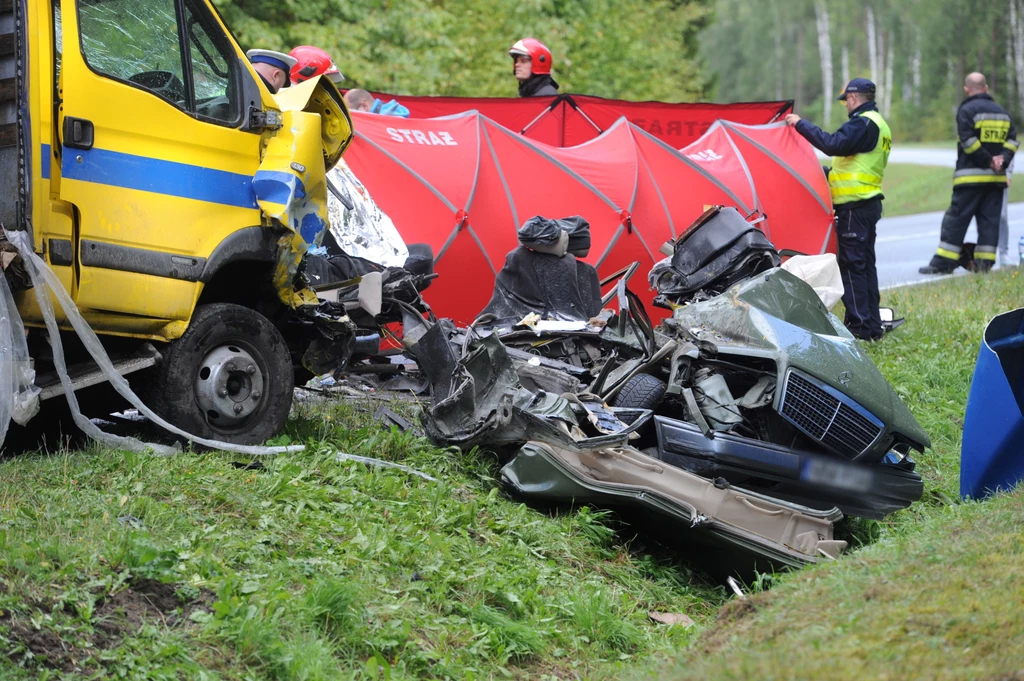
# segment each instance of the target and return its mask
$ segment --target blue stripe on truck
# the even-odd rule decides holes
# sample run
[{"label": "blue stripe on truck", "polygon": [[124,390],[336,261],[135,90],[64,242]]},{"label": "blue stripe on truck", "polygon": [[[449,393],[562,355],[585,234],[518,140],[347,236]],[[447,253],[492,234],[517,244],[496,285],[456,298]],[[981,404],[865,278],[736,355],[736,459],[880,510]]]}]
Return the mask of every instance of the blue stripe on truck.
[{"label": "blue stripe on truck", "polygon": [[[87,150],[65,148],[61,165],[62,177],[69,179],[119,187],[244,208],[258,208],[252,184],[252,176],[187,164],[95,148]],[[42,158],[41,171],[44,178],[50,178],[51,145],[42,145]]]}]

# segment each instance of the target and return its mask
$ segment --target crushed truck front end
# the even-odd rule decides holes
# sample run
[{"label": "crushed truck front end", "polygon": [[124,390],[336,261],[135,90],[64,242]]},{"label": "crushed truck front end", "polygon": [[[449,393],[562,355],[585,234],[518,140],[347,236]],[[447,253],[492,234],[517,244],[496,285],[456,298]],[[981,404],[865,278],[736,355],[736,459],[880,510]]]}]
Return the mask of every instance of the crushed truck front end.
[{"label": "crushed truck front end", "polygon": [[[338,160],[352,138],[351,120],[337,88],[324,77],[274,95],[267,90],[209,0],[15,0],[10,14],[0,13],[0,32],[10,32],[16,53],[0,65],[0,100],[11,89],[0,128],[4,190],[0,216],[8,233],[20,233],[56,274],[91,327],[105,338],[121,337],[118,348],[153,340],[166,360],[146,378],[156,394],[187,394],[178,405],[162,405],[168,416],[210,438],[253,443],[283,425],[293,386],[293,358],[302,356],[311,336],[343,344],[351,327],[343,312],[321,304],[305,283],[300,269],[310,247],[318,245],[328,220],[326,173]],[[29,327],[42,327],[42,314],[30,291],[16,291],[19,312]],[[209,305],[231,306],[232,313],[212,316],[238,322],[216,334],[209,330]],[[183,375],[168,371],[166,358],[183,359],[183,345],[191,363]],[[204,387],[202,375],[213,375],[221,383]],[[211,400],[227,388],[228,399]],[[273,427],[255,427],[261,419]],[[210,337],[222,339],[208,348]]]}]

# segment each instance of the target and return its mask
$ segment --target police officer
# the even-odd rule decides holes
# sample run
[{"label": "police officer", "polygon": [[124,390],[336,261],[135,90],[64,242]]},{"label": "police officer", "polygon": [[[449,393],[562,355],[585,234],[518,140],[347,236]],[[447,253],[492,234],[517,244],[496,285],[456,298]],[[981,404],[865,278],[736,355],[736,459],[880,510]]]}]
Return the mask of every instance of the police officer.
[{"label": "police officer", "polygon": [[875,253],[876,225],[882,214],[882,181],[892,144],[891,132],[875,105],[876,85],[867,78],[854,78],[848,82],[839,100],[845,103],[850,118],[832,135],[794,114],[786,116],[786,122],[818,149],[833,158],[833,165],[828,174],[830,190],[837,220],[838,260],[844,288],[843,300],[846,310],[844,323],[855,337],[869,341],[876,340],[884,334],[879,312],[879,293]]},{"label": "police officer", "polygon": [[290,86],[290,70],[296,65],[297,61],[293,56],[271,50],[259,49],[251,49],[246,54],[252,64],[254,69],[272,94],[276,94],[280,89]]},{"label": "police officer", "polygon": [[1012,120],[1005,110],[993,101],[983,74],[975,72],[968,75],[964,83],[965,100],[960,105],[956,118],[959,141],[951,204],[943,217],[938,248],[928,265],[919,269],[922,274],[951,273],[960,263],[964,237],[973,216],[977,219],[978,242],[973,255],[973,266],[976,271],[989,271],[996,260],[1003,197],[1007,184],[1006,169],[1019,145]]},{"label": "police officer", "polygon": [[538,40],[533,38],[525,38],[518,41],[510,48],[509,53],[513,60],[513,73],[519,82],[519,97],[553,96],[558,94],[558,83],[551,77],[552,57],[550,50]]}]

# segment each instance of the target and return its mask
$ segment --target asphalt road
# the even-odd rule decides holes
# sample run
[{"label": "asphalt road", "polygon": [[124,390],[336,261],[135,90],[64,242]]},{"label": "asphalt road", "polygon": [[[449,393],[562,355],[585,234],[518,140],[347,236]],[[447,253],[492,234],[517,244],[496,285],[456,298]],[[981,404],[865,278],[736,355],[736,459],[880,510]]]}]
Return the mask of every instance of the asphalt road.
[{"label": "asphalt road", "polygon": [[[957,155],[956,147],[944,148],[910,148],[894,146],[890,154],[888,162],[895,164],[910,164],[954,168]],[[820,159],[828,158],[819,151],[815,151]]]},{"label": "asphalt road", "polygon": [[[938,244],[943,212],[932,212],[883,219],[878,223],[876,247],[876,258],[880,289],[937,280],[945,277],[918,274],[918,268],[928,263]],[[1018,254],[1018,242],[1024,234],[1024,203],[1009,204],[1009,251],[1011,259],[1016,261]],[[976,226],[973,222],[964,240],[977,243]],[[959,269],[950,277],[968,273]]]},{"label": "asphalt road", "polygon": [[955,147],[947,148],[906,148],[894,146],[890,152],[889,163],[922,165],[954,168],[956,163],[957,153]]}]

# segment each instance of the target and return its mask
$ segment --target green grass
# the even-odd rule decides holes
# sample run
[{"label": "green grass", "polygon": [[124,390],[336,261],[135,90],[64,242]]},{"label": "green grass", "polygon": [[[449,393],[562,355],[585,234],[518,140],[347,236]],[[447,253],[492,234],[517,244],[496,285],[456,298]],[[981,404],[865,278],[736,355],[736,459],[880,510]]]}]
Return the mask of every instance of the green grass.
[{"label": "green grass", "polygon": [[731,602],[721,611],[717,625],[674,667],[658,670],[658,678],[715,680],[732,679],[850,679],[1020,679],[1024,653],[1024,494],[1019,493],[980,504],[955,505],[933,514],[905,536],[872,545],[836,563],[791,574],[770,592]]},{"label": "green grass", "polygon": [[[690,571],[685,561],[623,542],[612,517],[586,508],[546,515],[507,498],[498,488],[493,457],[440,450],[413,436],[382,429],[362,405],[302,403],[282,441],[309,443],[309,452],[266,460],[264,468],[238,468],[239,456],[186,453],[169,459],[100,449],[27,455],[0,462],[0,679],[105,678],[152,679],[337,679],[621,678],[641,670],[672,678],[1001,678],[1020,668],[1024,654],[1023,493],[982,504],[957,504],[959,444],[967,392],[983,327],[992,316],[1024,302],[1020,270],[1009,269],[885,292],[882,300],[909,318],[904,327],[866,349],[933,439],[933,449],[916,457],[927,487],[923,500],[881,522],[851,521],[842,530],[855,544],[840,561],[782,575],[763,576],[750,588],[769,591],[740,604]],[[398,461],[438,478],[433,483],[400,471],[335,461],[336,450]],[[651,610],[689,614],[698,624],[688,629],[654,624],[646,615]]]},{"label": "green grass", "polygon": [[[674,558],[638,552],[623,544],[603,514],[583,508],[553,516],[532,510],[498,492],[493,458],[440,450],[417,438],[383,429],[354,406],[308,406],[290,423],[287,439],[310,443],[310,452],[266,460],[266,468],[249,470],[231,465],[240,457],[212,454],[159,458],[98,449],[22,456],[0,463],[0,678],[274,679],[407,678],[613,678],[636,659],[666,658],[689,642],[694,630],[652,623],[647,611],[684,612],[707,624],[724,598],[724,591],[704,583]],[[401,461],[439,479],[433,483],[400,471],[334,460],[337,450]]]},{"label": "green grass", "polygon": [[[1007,268],[984,275],[967,275],[924,285],[892,289],[882,293],[881,303],[893,308],[908,321],[881,342],[867,345],[868,353],[931,437],[932,449],[919,458],[919,470],[926,481],[928,491],[954,498],[958,496],[960,443],[968,391],[984,329],[993,316],[1024,305],[1024,279],[1019,268]],[[894,523],[904,520],[897,514]]]},{"label": "green grass", "polygon": [[[947,210],[950,202],[952,190],[952,168],[947,168],[905,164],[889,164],[886,169],[883,184],[885,199],[883,204],[884,216],[891,217],[916,213]],[[1013,202],[1024,201],[1024,180],[1011,183],[1009,200]]]},{"label": "green grass", "polygon": [[881,342],[867,346],[869,353],[931,436],[934,448],[914,457],[926,482],[925,499],[879,523],[859,523],[860,535],[877,538],[873,544],[850,552],[839,561],[773,578],[774,589],[744,601],[732,600],[716,621],[674,666],[653,665],[659,676],[682,679],[999,679],[1020,678],[1024,659],[1024,490],[983,503],[957,503],[960,443],[966,400],[983,329],[992,316],[1024,304],[1024,280],[1019,269],[1007,269],[987,275],[974,275],[886,292],[882,300],[907,316],[908,322]]}]

